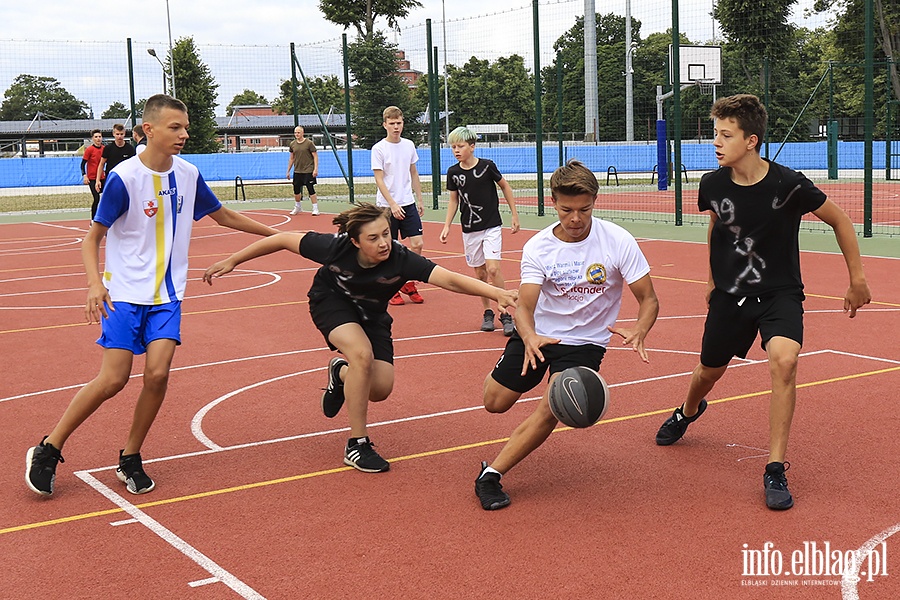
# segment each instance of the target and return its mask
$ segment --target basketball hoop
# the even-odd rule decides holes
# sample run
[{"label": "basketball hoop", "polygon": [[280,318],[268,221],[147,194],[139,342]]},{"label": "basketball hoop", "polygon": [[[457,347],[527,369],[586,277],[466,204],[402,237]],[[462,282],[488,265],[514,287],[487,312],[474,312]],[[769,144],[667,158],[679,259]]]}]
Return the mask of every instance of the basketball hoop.
[{"label": "basketball hoop", "polygon": [[697,86],[698,86],[699,90],[702,95],[712,95],[714,91],[715,85],[715,79],[699,79],[695,81]]}]

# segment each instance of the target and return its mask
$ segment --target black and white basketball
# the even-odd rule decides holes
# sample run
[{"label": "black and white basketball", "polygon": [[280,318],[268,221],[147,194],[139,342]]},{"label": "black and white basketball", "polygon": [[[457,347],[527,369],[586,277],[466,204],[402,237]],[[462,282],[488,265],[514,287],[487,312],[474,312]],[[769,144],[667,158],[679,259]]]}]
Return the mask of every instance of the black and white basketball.
[{"label": "black and white basketball", "polygon": [[549,395],[549,405],[554,416],[562,423],[574,428],[584,428],[592,426],[604,416],[609,404],[609,389],[607,383],[596,371],[584,366],[579,366],[564,370],[556,378],[551,385]]}]

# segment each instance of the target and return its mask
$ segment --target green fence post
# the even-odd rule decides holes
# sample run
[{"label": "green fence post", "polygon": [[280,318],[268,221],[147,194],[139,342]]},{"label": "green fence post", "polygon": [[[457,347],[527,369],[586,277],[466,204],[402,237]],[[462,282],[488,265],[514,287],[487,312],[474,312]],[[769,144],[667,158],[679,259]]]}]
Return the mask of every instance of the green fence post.
[{"label": "green fence post", "polygon": [[346,142],[348,165],[348,185],[350,202],[355,204],[353,167],[352,154],[352,138],[351,115],[349,72],[347,35],[345,32],[342,36],[343,70],[344,78],[345,130],[346,128]]},{"label": "green fence post", "polygon": [[128,68],[129,84],[130,98],[131,126],[133,127],[137,125],[135,90],[134,81],[133,56],[132,40],[129,36],[127,39],[127,48]]},{"label": "green fence post", "polygon": [[874,72],[873,51],[874,47],[873,8],[873,0],[865,0],[865,92],[864,115],[865,127],[864,162],[864,237],[872,237],[873,215],[873,148],[874,126]]},{"label": "green fence post", "polygon": [[539,19],[539,5],[538,0],[532,0],[533,24],[534,64],[535,82],[536,154],[537,187],[538,199],[538,216],[544,216],[544,195],[542,127],[541,87]]},{"label": "green fence post", "polygon": [[838,121],[834,120],[829,120],[827,126],[827,151],[828,173],[828,179],[833,180],[838,179]]},{"label": "green fence post", "polygon": [[564,162],[563,125],[563,110],[562,103],[563,99],[562,88],[562,63],[561,53],[557,52],[556,58],[557,90],[557,116],[558,134],[559,166],[563,166]]}]

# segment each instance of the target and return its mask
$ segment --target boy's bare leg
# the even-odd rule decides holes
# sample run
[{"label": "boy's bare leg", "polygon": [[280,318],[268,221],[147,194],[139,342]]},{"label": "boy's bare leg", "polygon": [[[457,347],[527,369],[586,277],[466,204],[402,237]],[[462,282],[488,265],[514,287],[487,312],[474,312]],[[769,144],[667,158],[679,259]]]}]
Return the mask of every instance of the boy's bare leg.
[{"label": "boy's bare leg", "polygon": [[549,408],[548,394],[546,390],[534,412],[514,430],[509,440],[494,460],[490,465],[494,469],[503,474],[507,472],[542,444],[554,430],[558,423]]},{"label": "boy's bare leg", "polygon": [[[489,282],[488,278],[488,274],[486,265],[481,265],[483,266],[474,267],[474,274],[475,278],[486,283]],[[491,304],[489,299],[481,297],[482,309],[487,310],[491,308]]]},{"label": "boy's bare leg", "polygon": [[164,400],[166,394],[170,369],[176,346],[176,341],[169,339],[158,339],[148,344],[143,379],[143,385],[136,404],[131,428],[122,455],[138,454],[152,425]]},{"label": "boy's bare leg", "polygon": [[683,406],[683,413],[685,417],[692,417],[697,414],[700,403],[709,393],[713,388],[715,384],[725,373],[728,365],[714,368],[698,363],[693,372],[689,387],[687,397]]},{"label": "boy's bare leg", "polygon": [[770,399],[769,419],[770,423],[770,445],[768,462],[784,462],[796,400],[796,375],[801,345],[795,341],[784,337],[776,336],[769,340],[766,346],[772,383],[772,393]]},{"label": "boy's bare leg", "polygon": [[60,420],[45,441],[60,450],[73,432],[108,399],[114,396],[126,386],[130,375],[134,355],[129,351],[121,349],[104,349],[100,372],[95,378],[76,393]]},{"label": "boy's bare leg", "polygon": [[381,401],[388,397],[392,390],[394,378],[393,364],[374,359],[370,341],[361,327],[355,323],[347,323],[334,329],[329,335],[330,342],[343,353],[349,364],[341,370],[341,377],[344,383],[344,397],[351,429],[350,437],[360,438],[367,435],[367,410],[369,401]]}]

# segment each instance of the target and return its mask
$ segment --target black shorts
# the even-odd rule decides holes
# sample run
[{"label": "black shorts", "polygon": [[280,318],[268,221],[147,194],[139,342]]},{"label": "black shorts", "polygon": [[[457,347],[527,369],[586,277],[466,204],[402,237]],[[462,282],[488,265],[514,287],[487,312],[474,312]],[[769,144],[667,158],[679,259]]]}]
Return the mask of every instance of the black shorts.
[{"label": "black shorts", "polygon": [[523,377],[521,373],[524,359],[525,344],[517,332],[508,340],[505,350],[491,373],[491,377],[505,387],[521,394],[529,391],[540,383],[549,369],[551,375],[571,367],[584,366],[598,371],[606,350],[602,346],[592,344],[576,345],[551,344],[542,347],[541,351],[545,360],[537,363],[537,369],[529,369]]},{"label": "black shorts", "polygon": [[360,325],[370,341],[375,359],[392,364],[394,359],[391,331],[392,320],[386,312],[382,319],[372,320],[365,320],[356,306],[347,298],[337,295],[325,295],[314,299],[310,298],[309,309],[314,324],[322,334],[330,349],[338,350],[329,340],[330,333],[336,328],[347,323],[356,323]]},{"label": "black shorts", "polygon": [[404,212],[404,219],[401,220],[391,215],[390,223],[392,238],[396,240],[407,238],[423,235],[423,227],[416,203],[412,203],[401,207]]},{"label": "black shorts", "polygon": [[803,346],[803,301],[805,297],[802,292],[779,293],[757,297],[739,297],[714,289],[710,297],[710,304],[703,337],[700,361],[704,366],[715,368],[727,365],[733,356],[745,358],[759,332],[761,339],[761,347],[765,349],[766,344],[772,337],[779,336],[794,340]]},{"label": "black shorts", "polygon": [[293,177],[293,193],[296,195],[301,195],[303,191],[303,187],[305,186],[310,196],[316,194],[314,186],[316,183],[316,179],[312,173],[299,173],[295,171]]}]

